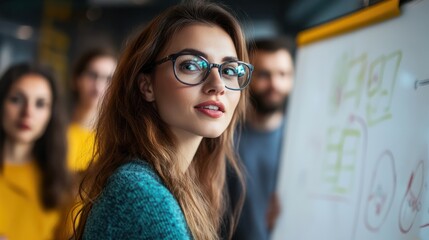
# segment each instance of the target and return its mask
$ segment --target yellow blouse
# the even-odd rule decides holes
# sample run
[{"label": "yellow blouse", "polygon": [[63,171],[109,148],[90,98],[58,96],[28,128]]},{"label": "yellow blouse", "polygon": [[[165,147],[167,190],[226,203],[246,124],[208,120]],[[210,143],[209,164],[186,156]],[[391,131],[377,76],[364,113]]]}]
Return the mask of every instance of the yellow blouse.
[{"label": "yellow blouse", "polygon": [[94,148],[94,144],[95,134],[93,131],[86,129],[74,123],[69,126],[68,131],[68,157],[67,155],[68,168],[72,171],[81,171],[86,170],[92,158]]},{"label": "yellow blouse", "polygon": [[5,163],[3,172],[0,176],[0,239],[4,238],[8,240],[44,240],[53,239],[55,230],[60,217],[60,212],[56,210],[47,211],[43,209],[39,196],[40,173],[34,161],[21,164],[15,164]]}]

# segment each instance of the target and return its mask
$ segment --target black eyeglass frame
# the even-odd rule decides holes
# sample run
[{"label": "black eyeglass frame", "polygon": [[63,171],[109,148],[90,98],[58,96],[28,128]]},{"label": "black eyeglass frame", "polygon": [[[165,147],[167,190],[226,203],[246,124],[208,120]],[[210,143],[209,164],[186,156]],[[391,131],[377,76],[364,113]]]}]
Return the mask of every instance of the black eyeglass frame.
[{"label": "black eyeglass frame", "polygon": [[[168,61],[172,61],[174,74],[177,80],[183,84],[190,86],[194,86],[198,85],[202,83],[206,80],[210,73],[213,67],[217,67],[221,79],[223,75],[221,71],[223,65],[234,62],[245,65],[250,71],[244,85],[239,88],[232,88],[225,85],[225,88],[236,91],[240,91],[246,88],[249,84],[251,80],[252,73],[254,69],[254,66],[248,63],[242,61],[234,60],[225,62],[221,64],[211,63],[204,57],[191,52],[178,52],[180,53],[175,53],[168,56],[159,60],[148,66],[142,68],[142,72],[146,72],[152,69],[157,65],[159,65]],[[192,84],[193,83],[186,83],[179,79],[176,72],[176,65],[175,63],[177,58],[184,55],[192,55],[196,56],[200,58],[208,63],[208,69],[205,75],[200,82]]]}]

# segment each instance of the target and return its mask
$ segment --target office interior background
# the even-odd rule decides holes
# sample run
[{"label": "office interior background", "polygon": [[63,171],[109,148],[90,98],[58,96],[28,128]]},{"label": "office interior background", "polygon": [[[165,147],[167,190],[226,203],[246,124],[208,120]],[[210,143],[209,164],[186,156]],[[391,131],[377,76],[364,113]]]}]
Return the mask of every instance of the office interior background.
[{"label": "office interior background", "polygon": [[[26,61],[43,63],[51,66],[57,74],[62,83],[67,81],[74,60],[86,49],[96,46],[108,47],[119,53],[129,36],[164,9],[181,1],[178,0],[0,0],[0,74],[13,63]],[[222,0],[221,2],[230,7],[237,15],[245,29],[246,35],[250,38],[285,35],[294,38],[300,31],[347,14],[373,4],[380,1],[357,0]]]}]

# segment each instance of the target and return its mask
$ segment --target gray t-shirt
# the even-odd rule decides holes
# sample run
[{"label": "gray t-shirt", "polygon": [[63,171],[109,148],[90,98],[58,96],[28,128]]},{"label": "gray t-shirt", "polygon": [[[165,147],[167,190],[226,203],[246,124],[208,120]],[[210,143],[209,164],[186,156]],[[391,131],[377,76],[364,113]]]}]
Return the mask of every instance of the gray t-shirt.
[{"label": "gray t-shirt", "polygon": [[[275,190],[276,181],[282,144],[284,122],[280,127],[272,131],[266,132],[262,132],[255,129],[248,125],[246,125],[242,128],[241,135],[236,141],[238,148],[239,154],[245,168],[246,190],[245,201],[238,225],[235,233],[233,239],[242,239],[249,240],[253,239],[262,240],[269,238],[269,232],[267,226],[266,217],[270,196]],[[229,177],[229,186],[232,202],[237,201],[240,190],[235,179]]]}]

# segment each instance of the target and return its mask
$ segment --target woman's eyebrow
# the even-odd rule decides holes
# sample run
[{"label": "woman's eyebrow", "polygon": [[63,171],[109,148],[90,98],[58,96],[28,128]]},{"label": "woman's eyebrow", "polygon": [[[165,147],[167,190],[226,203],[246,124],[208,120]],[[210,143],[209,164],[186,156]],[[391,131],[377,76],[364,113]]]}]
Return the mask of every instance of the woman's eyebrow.
[{"label": "woman's eyebrow", "polygon": [[[191,48],[187,48],[177,52],[180,53],[188,53],[196,55],[201,56],[207,59],[208,57],[209,56],[205,53],[196,49]],[[223,62],[230,61],[238,61],[238,59],[237,57],[229,56],[225,56],[227,57],[223,57],[222,60]]]},{"label": "woman's eyebrow", "polygon": [[26,97],[25,91],[22,90],[18,88],[18,89],[11,90],[8,95],[11,96],[15,96]]},{"label": "woman's eyebrow", "polygon": [[189,48],[185,48],[187,49],[184,49],[178,52],[179,53],[189,53],[195,55],[201,56],[205,58],[207,58],[207,54],[205,54],[205,53],[195,49]]},{"label": "woman's eyebrow", "polygon": [[238,58],[236,57],[231,56],[227,56],[223,58],[222,59],[223,62],[230,61],[238,61]]}]

